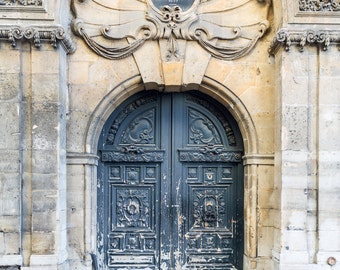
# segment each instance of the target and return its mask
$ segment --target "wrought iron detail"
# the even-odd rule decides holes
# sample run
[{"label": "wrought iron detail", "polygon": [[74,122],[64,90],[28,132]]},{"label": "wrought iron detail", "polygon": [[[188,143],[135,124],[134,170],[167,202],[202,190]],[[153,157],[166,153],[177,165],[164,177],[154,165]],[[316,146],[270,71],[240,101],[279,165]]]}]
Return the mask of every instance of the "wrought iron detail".
[{"label": "wrought iron detail", "polygon": [[242,160],[242,153],[238,151],[228,151],[218,146],[206,146],[206,147],[196,150],[192,150],[182,149],[178,150],[179,154],[179,161],[184,162],[241,162]]},{"label": "wrought iron detail", "polygon": [[325,51],[332,45],[336,44],[339,45],[340,43],[340,31],[315,31],[311,30],[305,31],[293,31],[285,29],[278,30],[278,32],[272,42],[269,49],[269,54],[274,55],[278,50],[280,46],[284,47],[285,51],[289,51],[292,45],[297,46],[302,53],[306,46],[321,46],[322,50]]},{"label": "wrought iron detail", "polygon": [[65,31],[63,27],[59,26],[51,27],[36,27],[38,26],[24,28],[16,26],[10,27],[0,27],[0,40],[4,39],[9,41],[12,47],[17,47],[17,42],[23,40],[27,40],[32,42],[36,48],[40,48],[43,43],[49,43],[52,47],[57,48],[60,43],[67,53],[73,53],[76,49],[75,45],[69,36]]},{"label": "wrought iron detail", "polygon": [[122,123],[127,117],[130,113],[131,113],[136,109],[144,105],[157,101],[157,97],[155,94],[151,94],[143,97],[127,105],[120,113],[116,118],[114,122],[111,126],[108,133],[106,140],[107,145],[113,145],[115,137]]},{"label": "wrought iron detail", "polygon": [[133,146],[128,146],[123,148],[119,151],[102,151],[101,161],[106,162],[162,162],[164,159],[165,151],[163,150],[152,150],[140,148]]},{"label": "wrought iron detail", "polygon": [[299,0],[299,11],[308,12],[331,12],[340,11],[340,1],[338,0]]},{"label": "wrought iron detail", "polygon": [[185,97],[187,101],[190,101],[202,106],[210,111],[214,115],[215,115],[222,125],[226,135],[228,139],[228,142],[230,146],[236,146],[236,140],[234,132],[230,124],[224,116],[210,103],[203,99],[201,99],[193,95],[186,95],[186,97]]},{"label": "wrought iron detail", "polygon": [[[218,3],[214,9],[211,4],[203,5],[208,1],[195,0],[189,9],[183,11],[180,5],[165,5],[157,8],[152,0],[140,1],[136,0],[135,7],[123,1],[118,4],[103,5],[98,1],[87,1],[86,6],[81,3],[85,1],[72,0],[72,8],[76,18],[73,23],[73,29],[77,35],[81,36],[89,47],[100,56],[110,59],[120,59],[131,55],[148,40],[167,40],[167,62],[172,58],[178,59],[184,52],[179,52],[178,40],[195,41],[213,56],[220,59],[231,60],[239,58],[247,54],[264,34],[269,27],[269,22],[266,17],[271,1],[261,0],[249,0],[240,4],[219,6]],[[237,14],[248,12],[250,5],[258,5],[258,14],[250,22],[248,16],[241,16]],[[91,11],[95,7],[103,13],[97,17],[102,19],[83,21],[86,17],[86,13]],[[108,46],[104,39],[108,40],[125,42],[125,45]],[[216,18],[217,12],[223,17],[230,19],[223,21]],[[125,18],[118,21],[111,19],[110,13],[115,14],[115,18]],[[133,12],[134,16],[128,18],[127,12]]]}]

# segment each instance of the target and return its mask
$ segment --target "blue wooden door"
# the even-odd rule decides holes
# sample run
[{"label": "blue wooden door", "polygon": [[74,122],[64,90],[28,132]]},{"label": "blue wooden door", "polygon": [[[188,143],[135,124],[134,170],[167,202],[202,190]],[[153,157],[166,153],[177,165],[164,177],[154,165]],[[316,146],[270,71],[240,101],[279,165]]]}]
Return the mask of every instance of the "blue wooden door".
[{"label": "blue wooden door", "polygon": [[111,115],[103,129],[99,143],[98,192],[98,230],[97,247],[100,269],[157,269],[161,270],[198,269],[242,269],[243,241],[243,187],[242,154],[243,148],[241,136],[236,124],[225,108],[209,98],[194,92],[163,94],[156,92],[145,92],[132,97],[123,104]]}]

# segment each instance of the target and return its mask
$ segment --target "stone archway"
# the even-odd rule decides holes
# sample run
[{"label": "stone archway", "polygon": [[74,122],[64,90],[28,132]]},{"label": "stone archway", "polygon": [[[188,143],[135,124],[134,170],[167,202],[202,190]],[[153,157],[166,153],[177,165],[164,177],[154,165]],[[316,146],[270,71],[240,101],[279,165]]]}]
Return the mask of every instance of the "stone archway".
[{"label": "stone archway", "polygon": [[[257,137],[255,127],[251,117],[246,108],[239,98],[231,91],[223,85],[205,76],[199,90],[215,99],[227,109],[235,119],[239,127],[242,134],[244,146],[244,167],[245,199],[244,204],[245,216],[244,214],[245,254],[244,261],[245,269],[256,259],[257,253],[257,222],[256,218],[257,214],[257,173],[258,165],[265,164],[271,164],[271,157],[264,156],[257,153]],[[114,109],[126,99],[130,96],[143,90],[144,86],[140,76],[134,76],[113,90],[106,96],[102,100],[93,113],[88,124],[86,140],[84,143],[84,154],[77,155],[72,159],[69,154],[70,159],[87,165],[85,180],[86,184],[86,191],[85,200],[86,206],[85,221],[85,254],[91,254],[96,248],[96,240],[95,235],[97,222],[96,217],[96,202],[97,160],[97,142],[101,131],[106,121]],[[87,260],[91,261],[90,256]]]}]

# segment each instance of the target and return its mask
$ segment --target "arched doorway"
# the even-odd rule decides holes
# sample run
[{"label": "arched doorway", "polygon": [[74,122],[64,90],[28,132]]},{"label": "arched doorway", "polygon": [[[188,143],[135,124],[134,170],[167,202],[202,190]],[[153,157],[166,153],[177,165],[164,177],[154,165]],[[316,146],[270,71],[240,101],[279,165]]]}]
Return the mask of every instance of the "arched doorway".
[{"label": "arched doorway", "polygon": [[101,269],[238,269],[242,269],[243,246],[243,168],[242,163],[243,147],[242,138],[236,123],[227,110],[210,98],[197,92],[173,93],[163,94],[158,92],[148,91],[139,93],[125,101],[111,114],[102,130],[98,146],[98,154],[100,158],[98,169],[97,210],[97,250]]}]

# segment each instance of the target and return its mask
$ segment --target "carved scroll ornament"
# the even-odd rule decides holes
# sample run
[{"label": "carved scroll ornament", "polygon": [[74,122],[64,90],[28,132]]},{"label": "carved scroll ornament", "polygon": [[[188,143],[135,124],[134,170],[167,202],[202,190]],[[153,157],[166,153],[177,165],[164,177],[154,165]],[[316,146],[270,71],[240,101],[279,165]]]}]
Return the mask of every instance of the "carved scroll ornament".
[{"label": "carved scroll ornament", "polygon": [[285,29],[282,29],[277,32],[276,36],[273,40],[269,49],[269,52],[272,56],[276,53],[281,45],[286,51],[290,51],[292,45],[297,46],[301,52],[304,51],[305,46],[321,46],[322,50],[326,51],[332,45],[340,45],[340,31],[315,31],[311,30],[305,31],[293,31]]},{"label": "carved scroll ornament", "polygon": [[[213,56],[220,59],[231,60],[244,56],[254,47],[258,39],[262,37],[268,28],[267,14],[270,4],[270,0],[251,0],[235,1],[213,0],[195,0],[188,9],[182,9],[181,5],[173,4],[174,1],[163,1],[171,4],[156,7],[152,0],[133,0],[119,1],[97,0],[72,0],[72,7],[76,18],[73,23],[73,28],[76,33],[83,38],[89,47],[99,55],[109,59],[119,59],[131,55],[148,40],[167,40],[168,59],[179,54],[177,40],[196,41]],[[250,9],[257,14],[249,13]]]},{"label": "carved scroll ornament", "polygon": [[43,43],[48,43],[52,46],[56,48],[59,42],[63,46],[67,53],[71,53],[75,51],[75,45],[69,36],[65,31],[63,27],[59,26],[51,27],[41,27],[37,26],[24,28],[17,26],[9,27],[11,26],[0,26],[0,40],[5,40],[9,41],[12,47],[16,47],[18,41],[26,39],[27,40],[32,41],[35,47],[39,48]]}]

